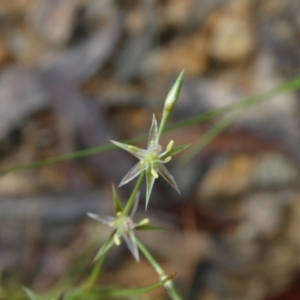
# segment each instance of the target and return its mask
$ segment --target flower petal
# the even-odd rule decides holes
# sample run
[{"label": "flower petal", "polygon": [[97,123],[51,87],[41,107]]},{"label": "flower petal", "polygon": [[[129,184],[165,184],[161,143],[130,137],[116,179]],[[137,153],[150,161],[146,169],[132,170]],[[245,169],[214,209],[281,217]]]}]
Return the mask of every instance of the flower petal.
[{"label": "flower petal", "polygon": [[173,177],[167,169],[162,163],[158,163],[156,166],[157,170],[158,173],[170,184],[176,189],[179,194],[180,192],[176,183]]},{"label": "flower petal", "polygon": [[144,170],[146,169],[146,165],[140,163],[142,162],[138,162],[134,167],[132,167],[129,171],[123,178],[119,185],[120,186],[124,185],[133,179],[137,176]]},{"label": "flower petal", "polygon": [[139,262],[139,254],[137,246],[135,241],[135,237],[132,231],[130,231],[129,230],[128,235],[124,234],[122,236],[124,239],[128,248],[137,262]]},{"label": "flower petal", "polygon": [[149,132],[148,145],[148,150],[149,148],[151,143],[156,143],[157,133],[157,122],[155,116],[155,114],[153,114],[152,122],[151,127]]},{"label": "flower petal", "polygon": [[136,212],[138,206],[140,194],[140,191],[138,191],[136,195],[135,201],[130,215],[130,217],[132,220]]},{"label": "flower petal", "polygon": [[139,159],[142,159],[147,153],[148,152],[144,149],[134,146],[123,143],[118,142],[111,140],[110,141],[110,142],[126,151],[130,153]]},{"label": "flower petal", "polygon": [[87,215],[91,218],[96,220],[102,223],[102,224],[109,225],[115,220],[115,218],[110,216],[102,217],[99,216],[99,215],[92,213],[88,212]]},{"label": "flower petal", "polygon": [[151,171],[151,167],[149,167],[148,169],[147,167],[146,174],[146,211],[147,209],[147,208],[150,197],[154,182],[155,178],[152,174]]}]

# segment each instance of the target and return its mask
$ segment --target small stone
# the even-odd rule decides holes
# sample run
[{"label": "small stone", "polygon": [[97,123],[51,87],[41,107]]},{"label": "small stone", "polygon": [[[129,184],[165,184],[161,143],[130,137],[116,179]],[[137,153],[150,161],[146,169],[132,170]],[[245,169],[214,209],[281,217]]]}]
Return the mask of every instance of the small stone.
[{"label": "small stone", "polygon": [[268,239],[275,237],[276,235],[280,231],[281,227],[285,220],[286,211],[285,207],[285,203],[280,200],[277,192],[276,194],[270,193],[256,193],[248,197],[241,202],[241,209],[243,222],[241,224],[238,231],[240,236],[244,239],[255,240],[259,238],[263,238]]},{"label": "small stone", "polygon": [[34,70],[30,69],[12,68],[4,72],[0,76],[0,138],[7,136],[11,128],[15,128],[21,125],[25,119],[27,119],[32,114],[40,110],[42,110],[48,107],[47,98],[44,90],[39,84]]},{"label": "small stone", "polygon": [[279,13],[283,11],[285,5],[286,7],[287,3],[286,3],[281,0],[266,0],[261,2],[261,11],[264,15],[271,16],[275,16]]},{"label": "small stone", "polygon": [[177,73],[184,68],[187,75],[194,76],[198,76],[202,74],[206,71],[207,67],[207,53],[206,40],[201,34],[196,34],[192,36],[187,38],[182,38],[175,41],[167,48],[164,54],[164,62],[161,66],[161,73],[165,73],[165,75],[172,75]]},{"label": "small stone", "polygon": [[252,183],[252,174],[254,169],[256,165],[256,159],[250,155],[242,154],[238,154],[225,161],[222,163],[218,162],[210,169],[201,184],[199,192],[201,196],[205,198],[228,197],[232,197],[237,196],[244,192],[248,190]]},{"label": "small stone", "polygon": [[197,33],[187,38],[179,38],[174,41],[168,46],[151,51],[142,63],[141,68],[141,73],[144,75],[151,75],[159,73],[167,77],[180,73],[184,67],[185,71],[185,74],[191,76],[198,76],[204,73],[207,68],[207,54],[206,39],[202,35]]},{"label": "small stone", "polygon": [[299,178],[299,172],[295,165],[285,157],[282,154],[267,154],[261,157],[257,166],[254,172],[253,179],[254,185],[258,187],[266,188],[275,187],[277,188],[282,187],[296,183]]},{"label": "small stone", "polygon": [[84,7],[84,22],[88,24],[96,24],[100,21],[108,21],[112,19],[115,14],[117,10],[117,7],[116,2],[109,0],[81,0],[82,3],[83,1]]},{"label": "small stone", "polygon": [[37,187],[35,178],[24,174],[25,173],[12,173],[10,174],[6,174],[8,175],[2,177],[0,183],[0,195],[3,196],[11,196],[30,195],[36,193],[38,189]]},{"label": "small stone", "polygon": [[161,17],[163,24],[163,26],[169,26],[178,29],[180,29],[184,27],[188,24],[189,24],[189,19],[191,15],[193,3],[193,1],[189,0],[169,0],[164,8],[162,12],[162,17]]},{"label": "small stone", "polygon": [[278,242],[270,245],[262,258],[261,265],[260,263],[259,273],[268,284],[269,292],[273,294],[277,294],[281,292],[292,282],[294,274],[297,270],[295,260],[300,255],[295,252],[294,247],[282,239]]},{"label": "small stone", "polygon": [[234,15],[226,14],[219,18],[214,27],[209,41],[208,49],[210,57],[218,62],[223,63],[236,63],[241,62],[247,60],[251,56],[255,49],[256,45],[256,40],[253,28],[248,20],[239,17]]},{"label": "small stone", "polygon": [[69,0],[43,0],[39,2],[33,8],[29,15],[29,19],[39,33],[42,38],[48,42],[57,45],[61,45],[67,43],[70,39],[74,29],[79,6],[78,5],[77,1]]},{"label": "small stone", "polygon": [[144,28],[145,24],[145,15],[143,10],[142,7],[139,6],[129,11],[127,16],[126,18],[125,25],[128,33],[133,36],[141,33]]}]

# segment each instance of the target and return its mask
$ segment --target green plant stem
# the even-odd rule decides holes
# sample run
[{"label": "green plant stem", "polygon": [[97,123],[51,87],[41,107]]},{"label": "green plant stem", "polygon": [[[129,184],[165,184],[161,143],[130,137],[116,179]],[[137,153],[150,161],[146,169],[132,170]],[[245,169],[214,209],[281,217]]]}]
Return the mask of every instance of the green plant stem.
[{"label": "green plant stem", "polygon": [[[287,92],[295,90],[300,88],[300,76],[297,76],[292,79],[278,86],[273,89],[255,96],[247,98],[245,100],[222,107],[208,112],[202,113],[173,125],[167,127],[165,132],[171,132],[197,124],[211,119],[224,113],[228,112],[233,109],[240,108],[247,108],[266,100],[274,96]],[[0,170],[0,175],[9,174],[7,173],[30,169],[74,159],[88,156],[102,153],[118,149],[118,147],[111,144],[104,145],[95,147],[53,157],[43,160],[37,161],[30,163],[11,167]],[[130,144],[134,144],[146,140],[148,135],[143,135],[138,137],[126,140],[123,142]],[[159,131],[159,135],[161,136],[163,131],[165,121],[162,120]]]},{"label": "green plant stem", "polygon": [[165,127],[165,125],[169,116],[170,112],[166,111],[163,112],[162,120],[161,120],[157,136],[157,138],[156,142],[159,143],[159,141],[162,135],[163,131]]},{"label": "green plant stem", "polygon": [[99,295],[96,299],[100,299],[99,296],[119,297],[129,297],[135,295],[147,293],[152,291],[160,287],[161,287],[174,277],[174,274],[170,274],[172,275],[167,276],[162,280],[158,282],[157,283],[142,287],[136,288],[128,288],[124,289],[124,288],[104,289],[98,289],[100,290],[95,293]]},{"label": "green plant stem", "polygon": [[245,109],[262,102],[273,97],[283,93],[295,90],[300,88],[300,76],[298,75],[292,79],[268,91],[262,93],[258,95],[252,96],[245,99],[236,103],[233,103],[220,108],[215,109],[212,111],[205,112],[177,123],[167,128],[166,131],[169,132],[188,127],[211,119],[220,115],[231,111],[237,109]]},{"label": "green plant stem", "polygon": [[97,279],[101,273],[103,264],[105,259],[108,252],[107,252],[101,256],[96,262],[90,275],[86,281],[79,290],[79,292],[80,294],[80,291],[84,291],[91,290],[94,286],[96,282]]},{"label": "green plant stem", "polygon": [[136,199],[137,192],[140,190],[143,179],[145,175],[145,171],[143,171],[140,175],[132,192],[129,198],[123,211],[124,216],[125,215],[129,215],[128,214]]},{"label": "green plant stem", "polygon": [[[144,245],[135,237],[136,243],[138,247],[143,254],[155,270],[161,279],[163,279],[168,276],[167,275],[159,264],[153,257]],[[171,280],[164,284],[164,286],[172,300],[181,300],[183,299],[179,293],[176,289],[172,280]]]},{"label": "green plant stem", "polygon": [[[95,283],[101,272],[102,266],[108,252],[107,252],[99,258],[96,262],[92,271],[90,275],[86,281],[82,286],[76,293],[76,295],[79,295],[84,292],[90,290],[94,287]],[[142,172],[139,177],[137,182],[131,194],[125,207],[123,211],[124,214],[128,214],[133,204],[136,199],[137,192],[138,192],[141,186],[145,173],[146,172]]]},{"label": "green plant stem", "polygon": [[99,146],[95,147],[70,153],[52,157],[44,160],[37,161],[22,165],[20,165],[0,170],[0,175],[3,175],[12,172],[19,171],[27,169],[31,169],[52,164],[66,161],[74,159],[88,156],[106,152],[116,149],[117,149],[117,147],[111,144],[105,144],[107,145]]},{"label": "green plant stem", "polygon": [[223,118],[211,128],[186,152],[180,160],[180,163],[184,165],[188,163],[198,152],[206,146],[216,137],[223,131],[231,125],[233,121],[237,116],[237,114],[231,114],[229,115],[228,115]]},{"label": "green plant stem", "polygon": [[82,291],[81,294],[77,293],[71,292],[68,293],[68,300],[94,300],[107,299],[113,297],[123,297],[121,298],[128,297],[132,297],[132,296],[141,294],[148,293],[158,288],[163,286],[166,282],[172,279],[175,275],[176,274],[172,274],[168,276],[165,279],[153,284],[141,287],[129,288],[116,288],[118,287],[112,288],[95,288],[94,290],[90,291]]}]

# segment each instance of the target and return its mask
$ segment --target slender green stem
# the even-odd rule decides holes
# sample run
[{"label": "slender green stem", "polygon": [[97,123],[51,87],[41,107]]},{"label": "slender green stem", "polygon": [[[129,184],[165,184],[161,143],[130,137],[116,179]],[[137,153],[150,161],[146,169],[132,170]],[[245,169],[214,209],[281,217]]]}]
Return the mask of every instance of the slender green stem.
[{"label": "slender green stem", "polygon": [[198,152],[206,146],[223,131],[231,125],[234,120],[237,116],[237,114],[230,114],[223,118],[205,133],[183,156],[180,161],[183,165],[187,164]]},{"label": "slender green stem", "polygon": [[101,273],[103,264],[105,259],[108,252],[107,252],[101,256],[96,262],[90,275],[84,284],[83,284],[81,289],[79,289],[79,291],[84,290],[82,291],[90,290],[95,284],[97,279]]},{"label": "slender green stem", "polygon": [[236,103],[233,103],[220,108],[215,109],[212,111],[205,112],[177,123],[173,125],[167,127],[166,131],[169,132],[188,127],[211,119],[220,115],[231,111],[237,109],[245,109],[262,102],[273,97],[283,93],[295,90],[300,88],[300,76],[297,76],[292,79],[268,91],[262,93],[258,95],[252,96],[245,99]]},{"label": "slender green stem", "polygon": [[159,143],[159,141],[162,135],[166,123],[170,113],[168,111],[164,111],[163,113],[162,120],[161,120],[157,136],[157,138],[156,142]]},{"label": "slender green stem", "polygon": [[[68,300],[91,300],[108,299],[114,297],[122,297],[122,299],[125,297],[131,297],[130,299],[135,295],[137,295],[151,292],[152,291],[163,286],[166,282],[172,279],[176,274],[171,274],[158,282],[146,286],[131,288],[117,288],[119,287],[109,288],[104,287],[102,288],[96,288],[90,291],[82,291],[81,294],[71,291],[68,294]],[[36,298],[32,300],[37,300]]]},{"label": "slender green stem", "polygon": [[[251,106],[283,93],[295,90],[300,88],[300,76],[296,76],[290,80],[278,86],[273,89],[255,96],[247,98],[245,100],[216,109],[208,112],[202,113],[167,127],[165,132],[171,132],[197,124],[206,121],[224,113],[228,112],[233,109],[240,108],[247,108]],[[0,170],[0,175],[3,175],[12,172],[35,168],[56,163],[74,159],[106,152],[117,149],[115,145],[109,144],[91,148],[57,156],[51,158],[30,163],[11,167]],[[142,136],[126,140],[125,143],[134,144],[145,140],[148,135],[142,135]],[[167,118],[163,117],[159,129],[159,136],[161,137]]]},{"label": "slender green stem", "polygon": [[29,289],[25,287],[23,287],[23,290],[28,298],[31,300],[37,300],[37,298],[35,294]]},{"label": "slender green stem", "polygon": [[[167,276],[165,272],[159,264],[153,257],[144,245],[135,237],[135,240],[137,245],[140,250],[144,255],[155,270],[161,279],[163,279]],[[176,289],[172,280],[171,280],[164,284],[164,286],[172,300],[181,300],[183,299],[179,293]]]},{"label": "slender green stem", "polygon": [[132,288],[128,288],[124,289],[124,288],[104,289],[98,289],[100,290],[95,293],[99,296],[95,299],[100,299],[99,297],[100,295],[104,296],[115,297],[129,297],[135,295],[147,293],[161,287],[169,281],[174,275],[175,274],[170,274],[172,275],[167,276],[162,280],[154,284],[149,285],[147,286],[136,288],[138,287]]},{"label": "slender green stem", "polygon": [[129,215],[128,214],[136,199],[137,192],[140,190],[143,179],[145,175],[145,171],[143,171],[140,175],[132,192],[129,198],[123,211],[124,216],[125,215]]},{"label": "slender green stem", "polygon": [[107,152],[112,150],[117,149],[117,147],[111,144],[107,144],[105,145],[91,148],[74,152],[61,155],[52,157],[44,160],[37,161],[22,165],[15,166],[0,170],[0,175],[6,174],[12,172],[35,168],[65,161],[97,154]]},{"label": "slender green stem", "polygon": [[261,102],[267,98],[274,96],[283,91],[287,87],[283,86],[267,92],[262,95],[252,97],[242,102],[232,104],[228,107],[225,107],[226,111],[230,111],[226,115],[209,130],[189,149],[182,158],[181,161],[182,164],[186,164],[202,149],[208,144],[223,131],[227,128],[234,122],[236,118],[250,107]]}]

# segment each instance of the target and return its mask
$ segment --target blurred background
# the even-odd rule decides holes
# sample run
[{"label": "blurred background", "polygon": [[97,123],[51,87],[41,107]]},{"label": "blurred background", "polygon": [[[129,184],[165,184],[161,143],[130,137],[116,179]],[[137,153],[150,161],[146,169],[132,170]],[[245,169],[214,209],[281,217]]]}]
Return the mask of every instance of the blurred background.
[{"label": "blurred background", "polygon": [[[154,110],[159,121],[164,99],[179,72],[185,68],[185,76],[180,98],[169,124],[233,103],[268,90],[298,74],[300,66],[300,2],[294,0],[22,0],[0,0],[0,169],[106,144],[110,139],[122,141],[148,132]],[[168,232],[138,233],[139,237],[169,273],[176,272],[175,282],[185,299],[220,300],[293,300],[300,299],[300,204],[299,181],[300,145],[298,92],[282,94],[249,109],[211,143],[201,151],[183,168],[177,155],[168,165],[182,193],[178,195],[163,179],[157,179],[147,213],[153,225],[168,228]],[[11,173],[0,177],[0,265],[2,273],[2,287],[13,290],[23,284],[38,292],[47,291],[64,278],[73,282],[80,282],[89,274],[92,258],[109,233],[107,228],[87,218],[87,210],[102,215],[113,214],[110,182],[118,183],[136,160],[123,151],[117,150],[35,169]],[[122,287],[147,285],[157,281],[157,276],[145,259],[137,264],[124,246],[114,247],[107,259],[105,272],[98,282]],[[196,142],[215,123],[207,122],[168,134],[162,140],[163,147],[172,138],[177,145]],[[142,296],[137,299],[167,299],[164,289],[159,289],[150,296]],[[125,202],[134,184],[130,183],[119,190]],[[136,216],[136,222],[146,216],[143,201]],[[17,299],[1,290],[0,299]]]}]

